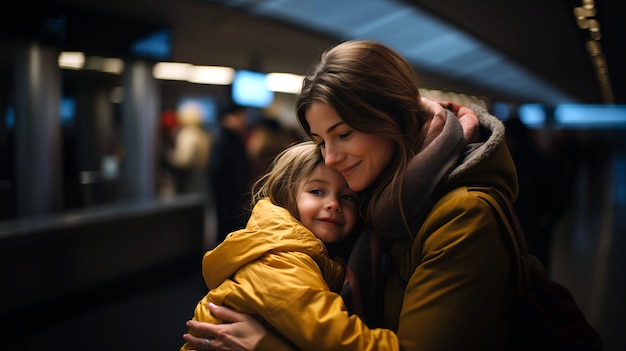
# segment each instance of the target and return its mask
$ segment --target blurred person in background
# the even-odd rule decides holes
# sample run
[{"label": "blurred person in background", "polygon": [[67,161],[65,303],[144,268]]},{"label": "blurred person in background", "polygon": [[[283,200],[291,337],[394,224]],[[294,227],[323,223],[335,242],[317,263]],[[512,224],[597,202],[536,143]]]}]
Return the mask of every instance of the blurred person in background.
[{"label": "blurred person in background", "polygon": [[176,193],[181,194],[195,192],[201,193],[205,191],[206,187],[206,169],[211,147],[211,137],[207,131],[203,128],[202,109],[198,103],[186,103],[177,110],[177,126],[174,136],[173,147],[166,149],[166,158],[168,162],[174,170],[175,175]]},{"label": "blurred person in background", "polygon": [[248,211],[244,210],[244,205],[249,201],[249,193],[252,182],[250,170],[250,163],[247,155],[246,138],[249,127],[248,114],[249,108],[233,103],[228,103],[218,114],[219,123],[220,127],[214,137],[208,164],[208,196],[215,209],[217,225],[217,245],[231,232],[243,228],[249,216]]},{"label": "blurred person in background", "polygon": [[254,181],[266,173],[269,169],[270,164],[273,158],[290,145],[304,140],[304,136],[300,135],[298,131],[284,126],[278,119],[266,116],[263,116],[255,125],[248,135],[247,142],[247,150],[249,159],[251,163],[251,176]]},{"label": "blurred person in background", "polygon": [[157,181],[158,194],[162,197],[168,197],[173,196],[176,192],[176,169],[170,160],[170,156],[176,148],[176,135],[179,128],[177,115],[174,109],[168,109],[161,112],[160,117],[160,142],[159,165]]},{"label": "blurred person in background", "polygon": [[514,205],[517,214],[526,239],[529,251],[538,257],[547,269],[550,269],[553,235],[553,230],[566,205],[569,191],[566,187],[567,182],[558,162],[541,149],[530,130],[515,113],[504,122],[505,127],[507,144],[515,163],[518,175],[519,195]]}]

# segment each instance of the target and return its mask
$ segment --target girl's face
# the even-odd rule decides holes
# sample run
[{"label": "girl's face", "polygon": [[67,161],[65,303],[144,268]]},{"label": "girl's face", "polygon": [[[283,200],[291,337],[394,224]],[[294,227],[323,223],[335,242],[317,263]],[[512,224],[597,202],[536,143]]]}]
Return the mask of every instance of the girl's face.
[{"label": "girl's face", "polygon": [[346,238],[355,227],[357,220],[357,211],[358,201],[357,194],[350,189],[341,174],[323,164],[319,164],[308,179],[300,185],[296,199],[298,212],[301,222],[309,229],[324,243],[333,243]]},{"label": "girl's face", "polygon": [[394,147],[391,139],[380,135],[360,132],[355,130],[345,123],[332,106],[319,102],[313,102],[306,112],[306,120],[309,125],[312,138],[320,147],[326,165],[336,170],[343,175],[352,190],[358,192],[364,190],[373,183],[392,159]]}]

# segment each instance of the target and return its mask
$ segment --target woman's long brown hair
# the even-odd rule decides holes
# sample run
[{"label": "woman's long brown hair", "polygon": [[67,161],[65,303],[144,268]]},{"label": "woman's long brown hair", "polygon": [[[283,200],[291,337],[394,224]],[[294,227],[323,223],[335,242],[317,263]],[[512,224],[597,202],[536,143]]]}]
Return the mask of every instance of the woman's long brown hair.
[{"label": "woman's long brown hair", "polygon": [[[380,201],[398,201],[401,205],[402,193],[402,183],[408,162],[415,154],[421,145],[420,130],[430,117],[422,108],[415,73],[412,66],[403,57],[393,50],[377,42],[356,40],[343,42],[322,54],[321,58],[304,80],[302,89],[296,104],[296,111],[299,123],[306,133],[310,135],[310,127],[306,119],[306,111],[315,100],[327,104],[333,107],[345,123],[356,131],[380,135],[392,140],[394,144],[394,154],[390,163],[378,177],[376,182],[363,192],[364,215],[367,222],[376,227],[373,204]],[[381,197],[381,192],[387,186],[391,186],[396,196],[392,198]]]}]

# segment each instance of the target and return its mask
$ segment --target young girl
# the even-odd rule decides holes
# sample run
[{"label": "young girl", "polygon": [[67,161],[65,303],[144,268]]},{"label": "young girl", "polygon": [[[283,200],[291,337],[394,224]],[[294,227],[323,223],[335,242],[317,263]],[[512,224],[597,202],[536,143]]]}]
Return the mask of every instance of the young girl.
[{"label": "young girl", "polygon": [[[369,330],[358,317],[348,315],[338,291],[342,288],[343,276],[342,266],[331,259],[327,247],[348,238],[357,225],[357,194],[350,189],[341,174],[325,165],[318,148],[311,142],[305,142],[289,147],[277,156],[270,171],[254,185],[252,202],[254,206],[246,228],[233,232],[213,250],[206,253],[203,260],[203,275],[209,292],[195,308],[194,320],[216,323],[220,322],[208,310],[209,303],[227,306],[237,311],[254,315],[287,339],[297,348],[303,350],[329,349],[341,345],[341,350],[369,350],[382,343],[389,349],[398,350],[397,339],[393,333],[384,329]],[[180,350],[196,349],[191,343],[185,343]],[[211,339],[204,339],[204,349],[210,348]],[[321,344],[319,335],[325,335]]]}]

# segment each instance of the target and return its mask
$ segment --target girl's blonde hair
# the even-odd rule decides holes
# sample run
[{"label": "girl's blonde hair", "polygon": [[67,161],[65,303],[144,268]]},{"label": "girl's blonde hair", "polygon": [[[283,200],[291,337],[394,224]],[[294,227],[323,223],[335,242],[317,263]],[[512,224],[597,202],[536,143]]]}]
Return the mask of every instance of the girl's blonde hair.
[{"label": "girl's blonde hair", "polygon": [[273,160],[269,171],[255,182],[252,188],[251,205],[251,209],[260,200],[268,196],[272,203],[288,210],[295,218],[299,219],[296,198],[299,186],[310,177],[316,167],[324,162],[320,150],[313,141],[304,141],[290,146],[277,155]]},{"label": "girl's blonde hair", "polygon": [[[377,42],[356,40],[343,42],[323,54],[320,60],[306,77],[296,104],[297,119],[304,130],[310,137],[310,127],[306,119],[306,112],[313,102],[321,102],[332,106],[340,116],[343,121],[356,131],[384,136],[394,142],[394,153],[389,165],[379,176],[374,184],[364,191],[367,201],[363,202],[366,221],[376,226],[374,213],[374,204],[380,201],[388,203],[395,201],[402,203],[402,183],[407,164],[421,146],[420,131],[430,117],[420,103],[419,93],[415,73],[412,67],[400,54]],[[396,196],[388,197],[381,196],[383,189],[389,185]]]}]

